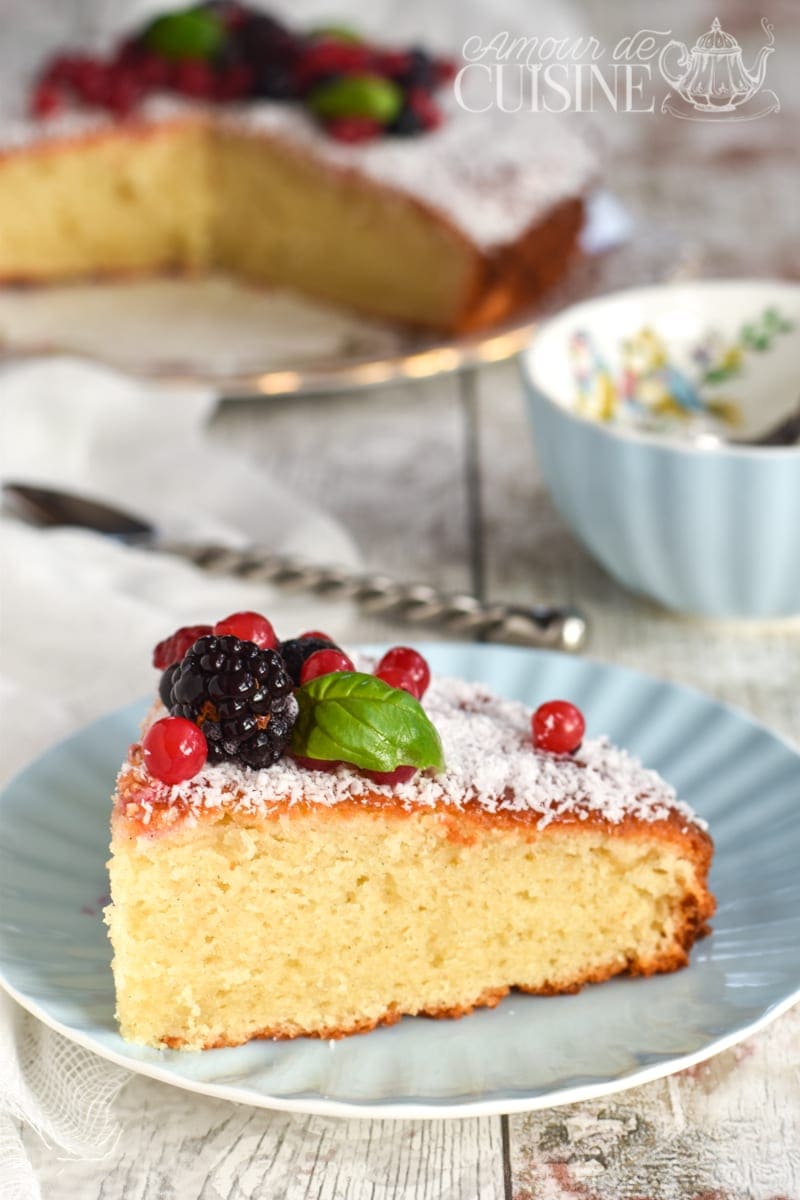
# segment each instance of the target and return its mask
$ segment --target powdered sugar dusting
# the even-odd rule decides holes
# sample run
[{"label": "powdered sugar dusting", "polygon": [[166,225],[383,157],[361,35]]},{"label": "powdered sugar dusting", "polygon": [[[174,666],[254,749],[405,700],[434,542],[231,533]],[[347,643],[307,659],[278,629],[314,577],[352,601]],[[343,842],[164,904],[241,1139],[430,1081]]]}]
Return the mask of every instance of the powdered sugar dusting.
[{"label": "powdered sugar dusting", "polygon": [[616,825],[629,816],[650,822],[664,819],[676,811],[689,823],[706,828],[663,779],[603,737],[586,740],[574,757],[560,757],[533,750],[530,728],[530,711],[525,705],[491,695],[483,685],[435,676],[423,703],[442,740],[447,770],[438,774],[418,774],[411,782],[392,788],[377,786],[344,765],[334,773],[303,770],[287,757],[261,771],[249,771],[230,763],[208,766],[190,781],[170,787],[151,780],[140,765],[124,767],[120,780],[121,806],[126,815],[150,826],[155,813],[159,827],[183,818],[195,819],[205,810],[223,810],[262,816],[284,805],[311,804],[328,806],[378,795],[410,809],[443,807],[458,810],[476,806],[490,813],[537,813],[539,829],[564,815],[583,820],[594,814]]},{"label": "powdered sugar dusting", "polygon": [[547,215],[558,203],[585,192],[596,169],[596,160],[586,144],[554,117],[526,112],[504,112],[494,108],[478,113],[461,110],[452,96],[443,99],[445,121],[435,132],[409,139],[383,138],[356,146],[340,143],[323,134],[302,110],[285,105],[264,103],[249,105],[229,119],[290,141],[331,166],[352,170],[410,196],[440,213],[478,245],[488,248],[509,243]]},{"label": "powdered sugar dusting", "polygon": [[[558,203],[585,192],[597,167],[589,147],[556,118],[542,113],[500,111],[470,112],[459,107],[452,94],[440,97],[446,115],[442,126],[432,133],[405,139],[386,137],[358,145],[342,144],[325,135],[302,108],[277,102],[261,101],[212,109],[177,97],[157,96],[148,99],[128,125],[155,123],[190,116],[211,116],[219,127],[244,129],[279,139],[334,169],[358,173],[410,197],[447,218],[456,228],[486,250],[512,242],[529,227],[541,221]],[[106,113],[78,110],[44,121],[7,118],[0,127],[0,149],[19,149],[37,142],[55,142],[90,136],[116,127],[116,121]]]}]

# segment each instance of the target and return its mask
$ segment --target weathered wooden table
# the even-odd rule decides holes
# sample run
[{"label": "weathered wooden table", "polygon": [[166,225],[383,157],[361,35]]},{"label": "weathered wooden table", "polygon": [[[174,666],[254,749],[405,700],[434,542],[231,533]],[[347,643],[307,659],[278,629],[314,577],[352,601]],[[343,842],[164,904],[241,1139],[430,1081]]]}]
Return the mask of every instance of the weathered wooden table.
[{"label": "weathered wooden table", "polygon": [[[341,1121],[252,1110],[188,1094],[137,1077],[118,1101],[129,1131],[112,1160],[97,1164],[59,1162],[29,1133],[26,1140],[47,1200],[297,1200],[318,1197],[328,1200],[567,1200],[800,1200],[800,1009],[793,1010],[748,1042],[690,1071],[609,1098],[523,1116],[424,1122]],[[356,538],[368,563],[404,576],[518,601],[549,600],[580,604],[593,618],[592,655],[699,687],[745,709],[790,738],[800,733],[800,621],[748,626],[677,618],[623,591],[597,567],[566,531],[539,483],[514,366],[483,371],[472,405],[455,379],[350,396],[224,404],[214,422],[212,435],[255,456],[269,472],[336,514]],[[769,82],[780,94],[784,112],[761,121],[708,127],[657,116],[622,116],[604,125],[613,187],[652,231],[653,271],[675,274],[800,276],[800,173],[796,152],[800,26],[796,11],[784,0],[773,11],[778,48]],[[614,11],[620,34],[658,23],[691,43],[715,15],[707,6],[625,4]],[[648,273],[626,252],[585,276],[586,288],[615,286]],[[744,44],[759,47],[758,15],[741,0],[720,14]],[[333,631],[346,638],[408,639],[408,630],[365,619],[344,625]],[[612,17],[595,0],[588,6],[603,28]]]}]

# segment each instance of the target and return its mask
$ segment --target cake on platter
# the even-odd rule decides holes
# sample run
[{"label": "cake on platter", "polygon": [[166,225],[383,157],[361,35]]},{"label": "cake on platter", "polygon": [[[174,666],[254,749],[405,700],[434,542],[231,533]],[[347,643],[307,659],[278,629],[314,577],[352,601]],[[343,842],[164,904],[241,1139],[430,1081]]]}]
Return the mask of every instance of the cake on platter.
[{"label": "cake on platter", "polygon": [[0,281],[28,283],[170,271],[225,270],[244,280],[284,287],[373,316],[442,331],[463,331],[489,326],[527,306],[562,275],[576,247],[596,163],[587,146],[554,118],[524,112],[468,111],[457,102],[451,80],[456,65],[417,47],[405,50],[372,45],[343,30],[291,31],[264,13],[231,1],[164,15],[100,58],[70,51],[44,64],[31,89],[29,114],[0,123]]},{"label": "cake on platter", "polygon": [[395,1022],[404,1014],[454,1018],[499,1001],[513,988],[542,995],[569,992],[623,973],[646,975],[684,967],[715,906],[706,882],[713,846],[704,825],[659,776],[602,737],[586,738],[582,714],[566,700],[548,701],[535,711],[460,679],[432,677],[423,656],[408,647],[394,647],[377,663],[355,662],[317,630],[280,643],[267,619],[255,613],[238,613],[216,624],[180,630],[156,648],[160,695],[119,774],[112,815],[109,924],[120,1031],[131,1042],[193,1050],[236,1045],[254,1038],[339,1037]]}]

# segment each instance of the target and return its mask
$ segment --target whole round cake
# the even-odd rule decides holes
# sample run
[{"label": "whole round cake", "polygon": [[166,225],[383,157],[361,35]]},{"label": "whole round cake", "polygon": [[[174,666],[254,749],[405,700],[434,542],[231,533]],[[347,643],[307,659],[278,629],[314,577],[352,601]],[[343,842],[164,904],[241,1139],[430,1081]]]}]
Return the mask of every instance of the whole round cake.
[{"label": "whole round cake", "polygon": [[528,112],[470,111],[458,103],[451,81],[458,66],[419,47],[401,49],[370,44],[341,28],[293,32],[270,16],[232,1],[166,14],[125,39],[103,58],[70,51],[44,64],[31,88],[28,114],[5,114],[0,129],[0,281],[32,283],[85,277],[219,269],[258,283],[282,286],[368,314],[438,330],[465,330],[490,325],[529,304],[562,275],[575,249],[595,164],[587,147],[554,118]]}]

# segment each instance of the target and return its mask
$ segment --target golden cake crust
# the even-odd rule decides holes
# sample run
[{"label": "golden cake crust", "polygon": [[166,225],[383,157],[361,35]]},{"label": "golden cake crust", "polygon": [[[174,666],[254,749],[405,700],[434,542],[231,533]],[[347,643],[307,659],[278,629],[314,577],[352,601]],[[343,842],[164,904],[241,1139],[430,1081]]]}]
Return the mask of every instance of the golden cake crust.
[{"label": "golden cake crust", "polygon": [[[446,768],[393,787],[376,785],[352,768],[312,771],[285,758],[257,773],[227,762],[208,766],[186,783],[169,786],[150,777],[137,742],[120,772],[112,817],[112,907],[106,912],[114,942],[120,1020],[125,1037],[177,1048],[231,1047],[254,1038],[339,1038],[398,1021],[401,1015],[456,1017],[496,1004],[513,989],[543,995],[574,992],[617,975],[650,975],[682,968],[715,909],[707,878],[714,846],[703,825],[662,778],[604,739],[586,739],[575,755],[559,756],[534,749],[530,733],[530,712],[524,705],[494,696],[481,685],[433,678],[424,707],[442,738]],[[144,726],[164,712],[157,703]],[[200,910],[212,927],[197,924]]]},{"label": "golden cake crust", "polygon": [[[379,197],[384,205],[402,205],[436,230],[453,264],[458,260],[459,291],[441,311],[402,317],[405,324],[431,327],[452,333],[469,333],[494,326],[530,307],[564,272],[576,248],[585,213],[582,190],[553,203],[522,226],[517,235],[502,243],[482,245],[469,237],[447,212],[409,191],[394,189],[389,182],[360,172],[355,165],[329,161],[315,155],[312,145],[293,142],[290,138],[269,129],[239,127],[208,112],[199,111],[159,118],[127,119],[123,124],[97,124],[71,134],[0,147],[0,173],[7,164],[70,156],[77,159],[92,148],[133,148],[167,137],[178,138],[183,134],[206,137],[212,178],[208,181],[211,197],[214,193],[213,167],[215,148],[239,140],[247,144],[270,146],[316,172],[331,184]],[[187,256],[180,250],[155,269],[158,274],[193,274],[215,265],[239,274],[238,265],[226,263],[213,232],[208,233],[206,251]],[[126,279],[154,273],[149,267],[98,265],[52,278]],[[45,265],[38,269],[4,267],[0,252],[0,282],[9,286],[47,283],[50,277]],[[369,303],[360,303],[357,293],[348,299],[347,306],[368,316],[377,315]],[[249,282],[260,283],[258,274],[246,273]],[[313,280],[303,290],[315,295]],[[323,300],[328,298],[323,288],[315,293]],[[452,189],[458,190],[458,178],[453,178]],[[273,281],[267,277],[262,281],[269,286]]]}]

